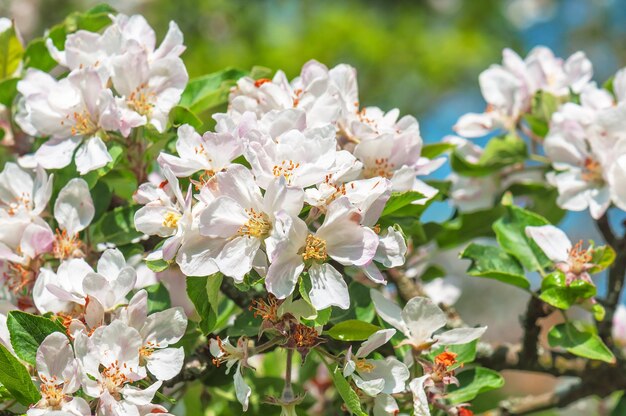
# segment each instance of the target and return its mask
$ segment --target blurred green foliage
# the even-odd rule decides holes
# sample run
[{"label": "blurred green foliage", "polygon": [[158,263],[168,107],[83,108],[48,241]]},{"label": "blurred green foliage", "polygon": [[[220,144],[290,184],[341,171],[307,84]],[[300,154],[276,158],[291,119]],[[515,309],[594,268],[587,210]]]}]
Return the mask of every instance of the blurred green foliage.
[{"label": "blurred green foliage", "polygon": [[[491,62],[498,62],[502,47],[518,44],[516,31],[501,14],[500,0],[486,0],[461,2],[439,1],[322,1],[271,0],[250,1],[242,0],[157,0],[140,2],[113,2],[112,6],[125,13],[142,12],[161,36],[165,33],[169,20],[176,21],[185,35],[187,50],[183,56],[192,77],[231,67],[248,69],[255,65],[284,69],[289,77],[297,75],[303,63],[314,58],[330,66],[345,62],[358,67],[363,105],[379,105],[384,108],[399,107],[405,112],[416,114],[423,113],[434,100],[462,85],[476,85],[476,75]],[[68,12],[87,8],[94,3],[63,1],[39,1],[36,10],[39,20],[31,36],[41,35],[44,29],[61,20]],[[8,15],[11,11],[7,1],[2,12]],[[25,5],[29,0],[19,0]]]}]

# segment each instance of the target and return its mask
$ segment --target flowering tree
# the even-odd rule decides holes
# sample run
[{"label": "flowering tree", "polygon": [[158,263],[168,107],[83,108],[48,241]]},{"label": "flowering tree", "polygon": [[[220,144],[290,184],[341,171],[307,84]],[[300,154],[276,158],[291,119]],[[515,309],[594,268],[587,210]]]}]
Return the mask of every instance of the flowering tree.
[{"label": "flowering tree", "polygon": [[[0,407],[5,414],[74,415],[222,414],[364,414],[471,415],[473,398],[504,385],[500,370],[511,369],[574,377],[574,381],[544,395],[493,403],[499,414],[520,415],[569,404],[592,395],[606,397],[626,387],[624,309],[618,306],[626,269],[626,239],[614,230],[606,211],[626,209],[626,69],[599,88],[592,80],[592,65],[581,51],[563,60],[540,46],[523,59],[511,50],[503,51],[503,62],[484,71],[478,78],[488,110],[464,115],[454,127],[459,136],[424,146],[416,118],[359,104],[356,69],[344,64],[330,69],[317,61],[306,62],[299,77],[289,81],[282,71],[229,69],[189,80],[182,58],[184,38],[174,21],[160,44],[144,17],[122,15],[105,6],[75,14],[25,46],[11,20],[0,19],[0,102],[3,106],[4,167],[0,175]],[[487,327],[466,325],[453,306],[459,290],[437,278],[446,274],[440,267],[418,264],[421,252],[456,248],[469,265],[466,275],[496,280],[516,287],[530,298],[523,321],[523,338],[516,345],[481,342]],[[567,211],[590,211],[607,245],[572,241],[556,225]],[[449,201],[455,209],[452,218],[442,222],[423,222],[420,217],[434,201]],[[547,346],[539,343],[539,319],[560,313],[560,322],[549,329]],[[445,182],[425,179],[448,160],[454,173]],[[607,296],[597,297],[594,274],[608,270]],[[483,148],[466,139],[490,136]],[[617,402],[614,415],[624,411],[625,400]]]}]

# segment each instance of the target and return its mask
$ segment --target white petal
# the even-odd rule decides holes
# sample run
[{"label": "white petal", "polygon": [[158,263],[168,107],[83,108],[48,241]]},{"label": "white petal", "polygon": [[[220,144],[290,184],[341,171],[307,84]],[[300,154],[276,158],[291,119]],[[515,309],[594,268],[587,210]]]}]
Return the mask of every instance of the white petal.
[{"label": "white petal", "polygon": [[99,137],[95,136],[91,138],[78,149],[75,156],[75,161],[78,172],[82,175],[99,168],[103,167],[108,163],[113,161],[104,142]]},{"label": "white petal", "polygon": [[311,279],[312,287],[309,293],[312,305],[318,310],[323,310],[330,306],[336,306],[342,309],[348,309],[350,306],[348,287],[345,281],[341,275],[335,268],[325,262],[324,264],[314,264],[309,269],[309,274]]},{"label": "white petal", "polygon": [[465,344],[477,339],[483,335],[487,328],[488,327],[481,327],[477,328],[459,328],[453,329],[437,335],[434,338],[442,345],[452,345]]},{"label": "white petal", "polygon": [[184,350],[181,346],[180,348],[168,348],[155,350],[147,359],[147,369],[159,380],[168,380],[176,376],[182,368],[184,360]]},{"label": "white petal", "polygon": [[414,379],[409,383],[409,388],[413,394],[414,412],[414,416],[429,416],[431,415],[427,398],[424,388],[424,384],[426,380],[431,376],[425,374],[424,376]]},{"label": "white petal", "polygon": [[543,226],[526,226],[525,231],[527,236],[533,239],[535,243],[539,246],[549,259],[555,262],[563,262],[567,261],[569,252],[572,246],[571,242],[565,233],[557,227],[550,225],[545,225]]},{"label": "white petal", "polygon": [[445,313],[428,298],[420,297],[416,297],[409,300],[402,311],[402,317],[410,332],[410,340],[413,344],[418,346],[423,343],[429,340],[432,334],[446,324],[447,320]]},{"label": "white petal", "polygon": [[376,332],[369,337],[366,341],[362,343],[361,347],[356,352],[355,356],[360,358],[368,356],[372,352],[389,341],[397,331],[394,329],[384,329]]},{"label": "white petal", "polygon": [[95,214],[95,210],[92,198],[87,183],[82,179],[78,178],[74,178],[67,183],[61,190],[55,202],[54,209],[54,215],[61,228],[67,231],[70,236],[72,236],[86,228],[91,222]]},{"label": "white petal", "polygon": [[234,383],[236,394],[238,400],[242,405],[243,411],[247,411],[249,402],[249,398],[251,394],[251,389],[246,383],[241,373],[240,364],[239,364],[235,372],[234,377]]},{"label": "white petal", "polygon": [[161,381],[157,381],[150,386],[144,389],[143,390],[129,385],[124,386],[121,391],[124,397],[124,400],[132,404],[137,405],[146,405],[150,404],[159,388],[161,387],[162,383]]},{"label": "white petal", "polygon": [[185,332],[187,325],[187,319],[183,310],[181,307],[177,307],[154,313],[147,317],[145,325],[140,331],[145,341],[153,342],[162,348],[175,343],[181,339]]},{"label": "white petal", "polygon": [[382,293],[374,289],[370,289],[370,295],[374,304],[377,314],[386,322],[390,324],[407,336],[410,336],[410,332],[402,317],[402,309],[395,303],[385,297]]}]

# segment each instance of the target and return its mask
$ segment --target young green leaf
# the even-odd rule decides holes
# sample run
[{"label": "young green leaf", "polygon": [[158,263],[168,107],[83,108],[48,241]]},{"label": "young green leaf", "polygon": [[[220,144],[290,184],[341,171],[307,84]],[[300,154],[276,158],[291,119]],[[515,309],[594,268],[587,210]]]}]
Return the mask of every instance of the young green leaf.
[{"label": "young green leaf", "polygon": [[510,202],[502,201],[506,208],[506,214],[494,224],[493,227],[498,242],[501,248],[509,254],[517,258],[526,269],[531,271],[542,270],[552,263],[543,252],[530,238],[526,236],[525,229],[528,226],[537,226],[548,225],[549,223],[546,219],[534,213],[513,205]]},{"label": "young green leaf", "polygon": [[335,387],[340,395],[349,411],[355,415],[360,416],[367,416],[367,414],[362,410],[359,398],[350,385],[345,379],[339,366],[337,366],[331,373]]},{"label": "young green leaf", "polygon": [[392,193],[390,198],[387,202],[383,211],[381,217],[387,216],[393,213],[417,200],[424,198],[424,195],[418,192],[414,191],[408,191],[404,192],[396,192]]},{"label": "young green leaf", "polygon": [[472,400],[477,396],[482,393],[500,388],[504,385],[504,378],[498,372],[481,367],[478,367],[473,369],[461,372],[457,376],[460,386],[458,388],[452,384],[450,387],[450,392],[446,397],[454,404],[468,402]]},{"label": "young green leaf", "polygon": [[565,323],[554,326],[550,331],[548,335],[548,342],[550,346],[554,348],[558,347],[563,348],[575,355],[582,357],[611,363],[615,363],[615,357],[611,351],[596,334],[585,330],[580,330],[572,323]]},{"label": "young green leaf", "polygon": [[24,53],[24,49],[17,35],[14,25],[12,23],[11,26],[0,33],[0,80],[3,80],[13,75],[13,74],[18,68],[20,64]]},{"label": "young green leaf", "polygon": [[7,325],[9,332],[12,346],[18,357],[32,365],[35,364],[37,350],[46,337],[54,332],[58,332],[65,333],[65,328],[58,323],[47,318],[26,313],[18,310],[9,312],[7,320]]},{"label": "young green leaf", "polygon": [[218,311],[218,299],[219,291],[223,277],[222,273],[217,273],[211,276],[193,277],[187,277],[187,292],[190,299],[194,305],[201,319],[199,325],[203,333],[207,336],[213,329],[217,321]]},{"label": "young green leaf", "polygon": [[113,244],[120,245],[128,244],[133,240],[142,236],[143,234],[137,231],[134,226],[134,218],[135,212],[141,207],[136,206],[126,206],[118,207],[102,215],[100,219],[89,227],[89,231],[91,236],[91,243],[95,244],[108,242]]},{"label": "young green leaf", "polygon": [[468,259],[472,261],[467,273],[472,276],[483,277],[493,279],[528,290],[530,286],[530,282],[526,278],[522,267],[517,260],[498,247],[481,245],[471,242],[461,254],[460,257],[464,259]]},{"label": "young green leaf", "polygon": [[37,402],[41,397],[40,393],[33,383],[27,369],[0,343],[0,382],[21,405],[28,406]]},{"label": "young green leaf", "polygon": [[366,340],[371,335],[382,328],[375,325],[357,320],[347,320],[334,325],[331,329],[326,332],[326,334],[335,339],[342,341],[359,341]]},{"label": "young green leaf", "polygon": [[199,77],[190,80],[181,97],[180,105],[186,107],[192,112],[198,114],[227,102],[230,89],[236,82],[240,78],[248,74],[247,72],[232,68],[231,68]]}]

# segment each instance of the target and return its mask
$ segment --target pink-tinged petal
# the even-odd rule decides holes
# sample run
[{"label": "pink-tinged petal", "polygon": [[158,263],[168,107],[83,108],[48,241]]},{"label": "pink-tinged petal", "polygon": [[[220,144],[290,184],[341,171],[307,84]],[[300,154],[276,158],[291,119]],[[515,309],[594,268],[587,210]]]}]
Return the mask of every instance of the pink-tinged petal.
[{"label": "pink-tinged petal", "polygon": [[91,222],[95,214],[95,210],[92,198],[87,183],[82,179],[78,178],[74,178],[67,183],[61,190],[55,202],[54,209],[54,215],[61,229],[66,230],[68,235],[72,236],[86,228]]},{"label": "pink-tinged petal", "polygon": [[342,309],[348,309],[350,306],[350,301],[348,287],[345,281],[339,272],[329,264],[326,263],[322,264],[313,264],[309,269],[309,275],[311,279],[312,288],[309,293],[312,305],[319,311],[331,306],[336,306]]},{"label": "pink-tinged petal", "polygon": [[569,252],[572,247],[572,243],[564,232],[558,228],[551,225],[546,225],[542,226],[529,226],[525,228],[526,235],[532,239],[542,250],[551,261],[555,262],[566,262],[569,256]]},{"label": "pink-tinged petal", "polygon": [[28,257],[33,258],[42,254],[51,252],[53,247],[54,239],[54,234],[46,222],[42,221],[39,223],[31,223],[25,228],[20,245],[20,247],[22,254]]},{"label": "pink-tinged petal", "polygon": [[371,261],[365,265],[360,267],[361,271],[372,281],[376,283],[383,284],[387,284],[386,278],[379,269],[377,265],[372,261]]},{"label": "pink-tinged petal", "polygon": [[73,351],[69,340],[66,335],[60,332],[54,332],[46,337],[37,350],[36,358],[37,370],[39,374],[51,379],[54,377],[59,380],[63,380],[67,377],[73,378],[76,377],[76,370]]}]

